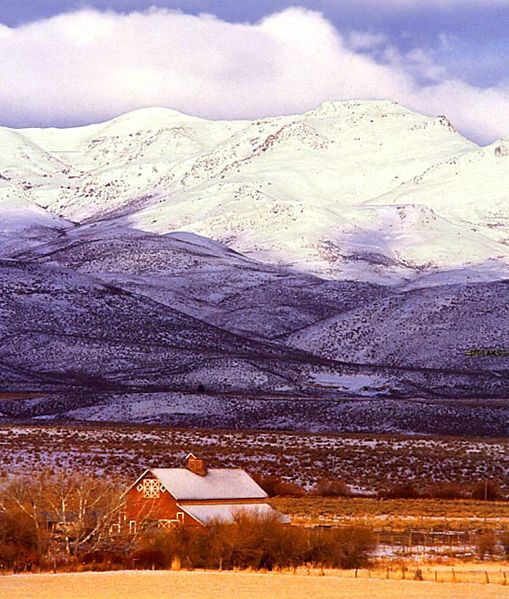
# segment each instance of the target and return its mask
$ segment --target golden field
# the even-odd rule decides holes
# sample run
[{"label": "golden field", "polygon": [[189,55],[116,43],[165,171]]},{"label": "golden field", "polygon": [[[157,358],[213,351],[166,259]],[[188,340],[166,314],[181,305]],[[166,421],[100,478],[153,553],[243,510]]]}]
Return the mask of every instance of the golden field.
[{"label": "golden field", "polygon": [[433,530],[466,531],[478,529],[488,529],[509,530],[509,501],[496,501],[490,502],[471,500],[411,499],[390,499],[381,501],[373,498],[330,498],[305,496],[296,498],[272,498],[271,503],[277,509],[291,516],[293,522],[303,524],[359,525],[395,531],[411,528],[422,530]]},{"label": "golden field", "polygon": [[263,574],[232,572],[217,572],[122,571],[103,573],[18,575],[0,577],[0,596],[5,599],[125,599],[134,597],[138,599],[303,599],[315,598],[326,599],[382,599],[386,597],[392,599],[502,599],[509,596],[509,587],[494,584],[417,582],[405,580],[358,579],[329,576],[281,574]]}]

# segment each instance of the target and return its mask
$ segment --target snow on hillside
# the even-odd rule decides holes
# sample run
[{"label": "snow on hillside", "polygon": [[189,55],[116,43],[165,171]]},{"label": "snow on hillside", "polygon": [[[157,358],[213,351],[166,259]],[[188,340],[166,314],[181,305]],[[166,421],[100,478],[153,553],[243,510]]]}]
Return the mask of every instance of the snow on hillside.
[{"label": "snow on hillside", "polygon": [[[219,241],[255,259],[296,268],[326,277],[396,284],[422,275],[422,269],[457,269],[462,260],[471,264],[497,259],[501,265],[509,264],[509,247],[504,243],[507,225],[503,202],[507,185],[502,175],[506,142],[482,150],[456,132],[445,117],[424,117],[389,101],[327,102],[318,109],[304,114],[245,121],[210,121],[159,108],[138,110],[105,123],[67,130],[23,130],[14,133],[42,156],[67,164],[67,173],[53,166],[54,174],[29,184],[31,200],[70,220],[89,223],[109,221],[150,232],[190,231]],[[458,171],[453,180],[463,182],[444,195],[442,181]]]},{"label": "snow on hillside", "polygon": [[367,304],[305,328],[291,335],[287,340],[289,345],[332,359],[400,367],[458,369],[469,371],[490,371],[495,376],[507,377],[509,369],[509,355],[469,355],[470,351],[482,348],[499,348],[503,350],[506,346],[509,320],[509,281],[471,285],[447,285],[426,289],[418,289],[377,299]]},{"label": "snow on hillside", "polygon": [[68,229],[73,225],[63,219],[43,209],[32,202],[28,193],[22,186],[5,178],[0,175],[0,257],[8,257],[17,253],[26,251],[40,244],[46,243],[50,240],[59,237],[62,231]]},{"label": "snow on hillside", "polygon": [[[0,127],[0,145],[2,149],[0,156],[0,174],[3,179],[13,179],[19,181],[24,177],[31,178],[40,178],[50,176],[67,166],[51,154],[51,150],[46,150],[34,143],[21,131]],[[28,179],[24,185],[29,186]]]},{"label": "snow on hillside", "polygon": [[435,165],[419,176],[402,184],[399,188],[370,201],[371,204],[388,203],[397,205],[411,203],[423,205],[459,225],[480,233],[484,236],[509,246],[509,137],[484,148],[458,156]]},{"label": "snow on hillside", "polygon": [[11,260],[0,262],[0,339],[0,381],[4,386],[13,384],[9,374],[2,376],[3,372],[19,372],[24,374],[25,385],[35,386],[125,388],[161,386],[167,388],[197,388],[202,384],[213,390],[275,391],[280,388],[293,389],[312,362],[300,353],[287,348],[234,335],[141,295],[135,295],[84,274],[49,266],[44,267]]},{"label": "snow on hillside", "polygon": [[[61,389],[66,398],[30,406],[41,415],[69,413],[88,405],[101,412],[89,389],[135,394],[142,390],[189,394],[206,391],[218,402],[233,393],[240,403],[253,395],[265,402],[272,399],[411,396],[502,397],[508,394],[507,355],[471,356],[469,350],[507,347],[509,253],[507,204],[509,140],[481,148],[461,137],[444,117],[424,117],[391,102],[332,102],[305,114],[234,122],[210,121],[163,109],[143,109],[103,123],[67,130],[0,130],[0,260],[0,382],[19,389]],[[107,412],[114,417],[114,399]]]},{"label": "snow on hillside", "polygon": [[190,233],[152,234],[121,227],[98,225],[87,225],[75,228],[56,241],[38,247],[25,255],[25,259],[89,274],[96,278],[135,294],[145,296],[197,318],[233,332],[272,339],[338,313],[343,310],[370,300],[390,291],[372,285],[347,281],[325,281],[316,277],[251,260],[218,243]]},{"label": "snow on hillside", "polygon": [[[420,395],[435,392],[457,395],[499,395],[506,392],[507,379],[493,375],[507,370],[506,357],[474,359],[465,355],[469,349],[504,346],[508,284],[440,286],[410,290],[349,281],[331,281],[253,261],[210,240],[184,233],[157,235],[103,224],[75,227],[55,241],[27,251],[18,267],[30,268],[45,285],[29,280],[19,285],[14,264],[4,266],[7,287],[3,290],[15,318],[6,317],[4,357],[8,366],[38,372],[41,343],[51,347],[52,372],[67,372],[66,379],[85,385],[96,384],[96,377],[108,384],[159,386],[195,390],[201,385],[215,389],[254,392],[360,395]],[[81,282],[78,290],[64,282],[72,274]],[[21,292],[23,288],[36,290],[41,303],[33,304],[32,293]],[[40,324],[35,330],[22,328],[35,317]],[[306,352],[299,357],[292,354],[292,345]],[[453,296],[448,310],[443,304],[447,293]],[[64,279],[61,291],[49,284]],[[59,324],[46,331],[47,322]],[[249,349],[238,353],[238,343]],[[99,299],[95,288],[102,287]],[[79,376],[72,374],[79,365]]]},{"label": "snow on hillside", "polygon": [[[491,260],[498,260],[506,265],[505,274],[509,277],[509,247],[496,242],[490,237],[439,216],[438,212],[422,204],[399,204],[395,206],[379,205],[367,205],[362,209],[356,209],[349,218],[356,226],[345,231],[342,240],[343,246],[347,248],[352,257],[364,258],[364,262],[378,265],[379,274],[389,273],[394,281],[397,274],[401,274],[402,279],[412,277],[412,271],[430,271],[438,266],[447,271],[462,267],[483,265]],[[355,279],[355,266],[350,266],[348,274]]]}]

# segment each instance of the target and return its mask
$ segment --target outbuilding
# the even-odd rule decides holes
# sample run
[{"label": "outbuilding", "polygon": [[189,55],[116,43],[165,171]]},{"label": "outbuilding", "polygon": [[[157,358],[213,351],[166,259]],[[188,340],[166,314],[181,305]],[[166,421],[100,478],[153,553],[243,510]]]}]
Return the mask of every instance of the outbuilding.
[{"label": "outbuilding", "polygon": [[267,503],[268,495],[244,469],[233,469],[207,468],[205,462],[192,454],[188,454],[184,468],[147,468],[126,492],[125,519],[129,532],[134,534],[142,528],[149,526],[164,528],[179,525],[195,527],[204,526],[215,520],[232,522],[238,513],[256,516],[273,515],[286,522],[287,518],[275,510]]}]

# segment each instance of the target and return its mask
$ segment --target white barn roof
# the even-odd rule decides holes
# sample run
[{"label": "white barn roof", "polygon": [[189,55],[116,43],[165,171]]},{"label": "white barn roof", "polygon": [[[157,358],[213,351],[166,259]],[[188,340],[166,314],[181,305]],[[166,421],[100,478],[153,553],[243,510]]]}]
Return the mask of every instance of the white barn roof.
[{"label": "white barn roof", "polygon": [[154,468],[149,470],[161,482],[169,493],[177,500],[249,499],[268,498],[267,494],[243,469],[209,469],[205,476],[198,475],[185,468]]},{"label": "white barn roof", "polygon": [[231,523],[236,514],[246,514],[250,516],[262,516],[277,515],[282,522],[286,522],[290,519],[286,516],[281,515],[268,504],[264,503],[258,504],[214,504],[210,505],[198,504],[186,504],[182,506],[184,510],[194,518],[203,524],[207,524],[214,520],[220,520],[227,523]]}]

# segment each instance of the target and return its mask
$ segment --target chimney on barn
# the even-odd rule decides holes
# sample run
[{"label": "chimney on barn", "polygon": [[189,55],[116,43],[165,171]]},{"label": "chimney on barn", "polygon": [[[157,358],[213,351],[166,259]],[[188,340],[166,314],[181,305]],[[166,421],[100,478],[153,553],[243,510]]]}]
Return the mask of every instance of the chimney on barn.
[{"label": "chimney on barn", "polygon": [[190,453],[186,458],[186,466],[189,471],[200,476],[206,476],[207,470],[204,460],[197,458],[194,454]]}]

